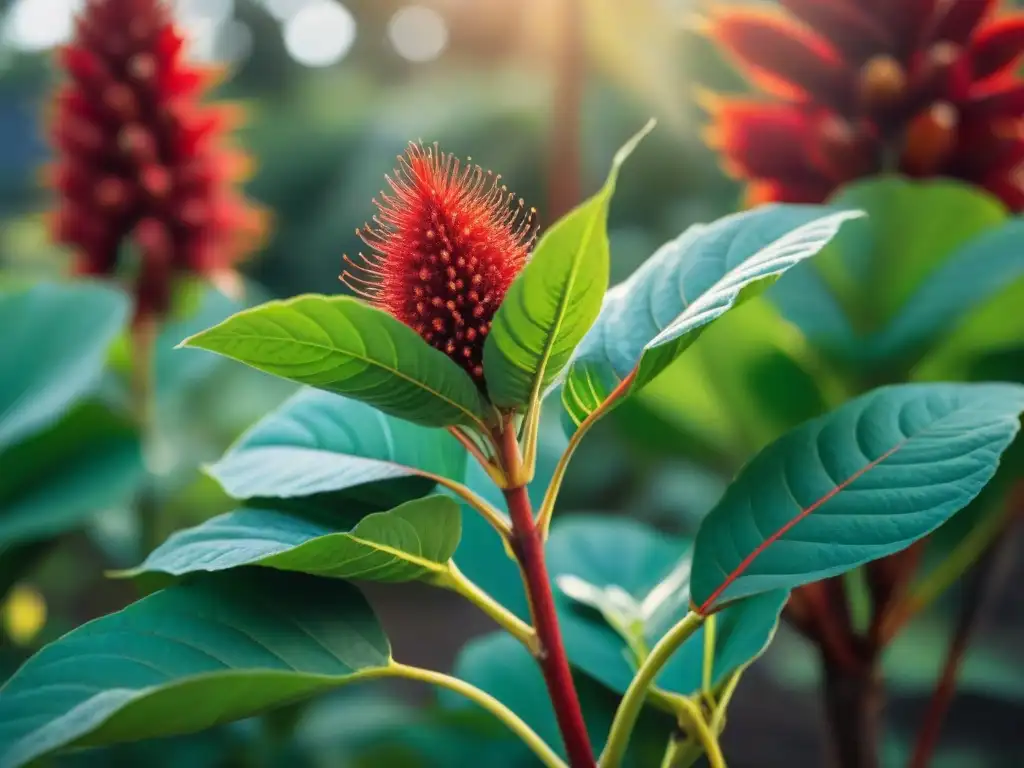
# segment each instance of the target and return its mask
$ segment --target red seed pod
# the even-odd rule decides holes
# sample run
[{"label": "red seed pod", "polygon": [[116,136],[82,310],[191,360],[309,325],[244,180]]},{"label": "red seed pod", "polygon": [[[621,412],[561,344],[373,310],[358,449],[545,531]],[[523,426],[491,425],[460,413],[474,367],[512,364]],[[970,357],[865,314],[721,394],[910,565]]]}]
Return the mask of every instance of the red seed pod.
[{"label": "red seed pod", "polygon": [[366,225],[356,233],[373,251],[357,261],[344,257],[350,268],[340,276],[346,285],[410,327],[435,348],[444,352],[483,386],[483,346],[493,318],[508,289],[525,264],[535,237],[534,210],[525,211],[524,203],[502,185],[500,177],[441,152],[436,144],[431,147],[411,143],[393,175],[387,178],[391,193],[380,193],[373,225]]},{"label": "red seed pod", "polygon": [[[1015,211],[1024,210],[1024,179],[1013,166],[974,162],[979,150],[963,137],[985,135],[1015,136],[1024,145],[1024,83],[1012,68],[1024,55],[1024,12],[999,12],[998,0],[887,0],[867,3],[850,0],[782,0],[778,9],[721,2],[713,6],[705,31],[764,95],[761,99],[720,96],[703,101],[711,103],[709,136],[726,170],[748,182],[748,200],[759,203],[775,200],[825,201],[852,174],[861,177],[883,172],[955,177],[990,190]],[[785,164],[776,132],[753,129],[760,125],[777,125],[780,113],[790,119],[824,113],[836,116],[814,140],[804,141],[805,132],[793,132],[793,146],[785,150]],[[854,126],[867,143],[855,148],[833,127]],[[1000,155],[1016,157],[1012,149]]]},{"label": "red seed pod", "polygon": [[[73,40],[57,57],[68,78],[54,95],[50,135],[57,161],[47,176],[57,196],[57,212],[53,218],[55,239],[75,249],[77,271],[114,277],[119,271],[118,255],[130,244],[140,260],[135,287],[137,318],[166,314],[176,276],[191,273],[218,280],[260,242],[266,221],[261,210],[236,195],[233,188],[246,165],[238,150],[224,145],[224,138],[236,122],[223,105],[205,105],[199,101],[215,80],[213,71],[188,64],[184,58],[183,35],[175,28],[168,0],[89,0],[76,20]],[[210,215],[229,199],[231,215]]]}]

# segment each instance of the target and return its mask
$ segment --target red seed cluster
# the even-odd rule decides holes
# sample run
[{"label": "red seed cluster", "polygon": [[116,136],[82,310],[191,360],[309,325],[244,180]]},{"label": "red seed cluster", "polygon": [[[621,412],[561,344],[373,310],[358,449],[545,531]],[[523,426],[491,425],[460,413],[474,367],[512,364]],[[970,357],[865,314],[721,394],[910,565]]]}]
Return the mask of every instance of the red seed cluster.
[{"label": "red seed cluster", "polygon": [[[169,8],[162,0],[88,0],[77,18],[73,41],[61,51],[59,61],[69,79],[56,93],[50,132],[57,158],[48,175],[60,198],[54,219],[55,239],[76,249],[76,272],[110,276],[129,266],[135,275],[136,317],[160,316],[168,310],[174,276],[192,273],[218,281],[230,275],[233,264],[259,243],[264,230],[264,214],[235,192],[235,184],[247,173],[248,157],[221,144],[237,115],[236,109],[200,105],[199,99],[216,80],[216,72],[188,65],[183,56],[184,38],[174,25]],[[134,254],[138,263],[127,264],[123,254]]]},{"label": "red seed cluster", "polygon": [[1024,12],[999,13],[999,0],[780,0],[781,9],[723,4],[712,11],[705,30],[764,95],[751,98],[709,96],[703,101],[713,120],[706,139],[722,156],[727,172],[748,182],[748,201],[820,202],[828,197],[836,187],[858,177],[894,170],[915,177],[944,176],[960,179],[989,190],[1015,211],[1024,210],[1024,83],[1016,72],[1024,51]]},{"label": "red seed cluster", "polygon": [[477,166],[463,163],[434,147],[411,143],[405,156],[399,156],[399,167],[387,180],[391,191],[374,200],[379,215],[356,233],[373,250],[370,255],[360,254],[360,263],[344,257],[354,271],[345,271],[340,278],[346,285],[415,330],[427,342],[456,361],[483,387],[483,347],[494,316],[511,284],[525,264],[535,237],[534,210],[526,211],[522,199],[517,200],[495,176]]}]

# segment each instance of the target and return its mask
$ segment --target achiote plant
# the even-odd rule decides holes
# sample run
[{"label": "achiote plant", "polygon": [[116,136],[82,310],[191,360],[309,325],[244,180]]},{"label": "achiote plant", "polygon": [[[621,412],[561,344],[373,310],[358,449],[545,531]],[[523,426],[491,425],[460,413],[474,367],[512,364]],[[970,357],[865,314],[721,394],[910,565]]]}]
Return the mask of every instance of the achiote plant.
[{"label": "achiote plant", "polygon": [[[644,133],[620,150],[602,190],[548,229],[527,259],[528,227],[501,187],[434,150],[413,148],[383,201],[377,227],[362,233],[373,249],[359,278],[377,307],[351,297],[304,296],[244,311],[184,342],[310,386],[253,428],[210,471],[243,508],[171,537],[131,574],[189,576],[117,613],[90,623],[39,651],[0,692],[0,766],[20,766],[55,750],[200,730],[360,680],[399,677],[425,681],[466,697],[504,723],[544,766],[620,766],[645,705],[673,718],[662,733],[665,766],[689,765],[704,752],[712,766],[726,765],[718,740],[738,678],[769,643],[790,590],[904,549],[946,521],[982,490],[1019,427],[1024,387],[1006,384],[922,384],[879,388],[791,431],[748,462],[704,521],[692,546],[617,521],[551,521],[571,457],[596,422],[652,381],[718,317],[824,247],[856,213],[815,206],[771,206],[692,228],[660,250],[625,283],[608,292],[607,213],[620,167]],[[530,703],[497,689],[485,670],[513,664],[517,651],[499,643],[475,644],[454,676],[397,662],[371,608],[349,580],[425,581],[474,602],[531,655],[541,669],[560,739],[544,738],[545,721],[519,709]],[[528,600],[528,616],[519,616],[465,575],[461,506],[488,522],[518,569]],[[558,390],[570,438],[549,479],[537,473],[542,402]],[[590,718],[577,684],[588,676],[621,697],[608,720]],[[535,510],[528,491],[540,481],[543,493]]]}]

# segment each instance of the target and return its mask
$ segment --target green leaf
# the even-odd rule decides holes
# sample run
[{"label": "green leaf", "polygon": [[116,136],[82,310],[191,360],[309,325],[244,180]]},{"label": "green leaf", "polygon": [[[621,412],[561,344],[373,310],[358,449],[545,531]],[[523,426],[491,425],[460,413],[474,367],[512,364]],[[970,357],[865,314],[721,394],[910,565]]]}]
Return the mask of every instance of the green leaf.
[{"label": "green leaf", "polygon": [[912,372],[916,380],[944,381],[953,380],[998,380],[1021,381],[1024,366],[1024,313],[1018,311],[1024,299],[1024,281],[1018,281],[1008,285],[961,320],[948,336],[932,347],[928,354]]},{"label": "green leaf", "polygon": [[70,284],[43,283],[26,290],[0,293],[0,359],[5,360],[4,373],[0,380],[0,449],[10,446],[36,431],[50,425],[72,405],[95,387],[105,365],[108,348],[127,320],[130,308],[127,296],[117,290],[98,284],[81,282]]},{"label": "green leaf", "polygon": [[838,241],[848,237],[854,237],[854,231],[865,226],[865,218],[843,228],[840,235],[829,244],[818,257],[791,269],[766,292],[766,296],[779,310],[785,319],[794,324],[816,348],[838,359],[857,358],[863,344],[863,340],[847,313],[823,275],[818,263],[838,253]]},{"label": "green leaf", "polygon": [[[556,597],[567,652],[573,664],[618,693],[624,693],[649,650],[689,611],[691,556],[691,542],[664,535],[631,520],[575,516],[553,527],[549,544],[549,567],[557,588]],[[718,618],[715,640],[714,685],[721,682],[730,672],[758,657],[772,640],[788,591],[777,590],[732,604]],[[704,630],[702,626],[676,653],[655,681],[660,689],[688,696],[700,691],[702,680]]]},{"label": "green leaf", "polygon": [[696,537],[692,579],[693,600],[705,614],[724,602],[773,589],[788,588],[829,577],[900,550],[931,532],[973,499],[994,475],[1001,455],[1019,431],[1019,414],[1024,408],[1024,387],[1010,384],[911,384],[881,388],[855,399],[831,413],[800,426],[766,448],[743,469],[718,504],[704,519]]},{"label": "green leaf", "polygon": [[798,329],[783,319],[763,296],[746,303],[707,328],[685,356],[675,362],[645,389],[641,397],[651,403],[657,403],[669,424],[715,424],[716,417],[724,423],[736,454],[745,458],[788,429],[828,410],[829,385],[833,383]]},{"label": "green leaf", "polygon": [[704,328],[733,306],[749,298],[794,265],[816,254],[833,238],[844,222],[861,215],[850,211],[830,212],[823,207],[774,205],[727,217],[709,225],[695,225],[656,252],[633,276],[608,292],[599,318],[576,351],[563,387],[563,404],[576,425],[589,415],[621,381],[636,369],[634,391],[651,381],[695,341]]},{"label": "green leaf", "polygon": [[500,407],[523,406],[537,399],[558,375],[599,314],[609,278],[608,210],[621,166],[654,125],[652,120],[616,153],[608,178],[599,192],[552,225],[541,239],[521,275],[513,282],[496,314],[484,348],[484,368],[490,399]]},{"label": "green leaf", "polygon": [[[534,659],[523,646],[507,634],[495,633],[471,641],[461,651],[455,665],[456,676],[491,694],[518,715],[550,745],[564,755],[561,738],[543,678]],[[644,768],[656,764],[662,755],[672,722],[665,714],[646,708],[630,743],[630,750],[624,764],[628,768]],[[606,740],[619,698],[583,677],[576,680],[584,716],[595,752],[599,751]],[[531,765],[528,754],[518,742],[509,740],[502,756],[501,767]],[[451,711],[462,712],[472,709],[472,705],[447,691],[440,691],[441,705]]]},{"label": "green leaf", "polygon": [[466,465],[466,452],[448,432],[422,427],[387,415],[363,403],[311,388],[299,392],[254,426],[218,461],[207,469],[233,498],[292,498],[339,491],[381,481],[393,481],[400,478],[416,478],[413,482],[403,481],[401,486],[374,487],[368,495],[382,504],[400,502],[429,491],[435,476],[461,481]]},{"label": "green leaf", "polygon": [[334,578],[397,582],[428,578],[447,571],[447,564],[457,548],[461,534],[461,514],[459,505],[447,496],[434,495],[408,502],[394,509],[367,515],[347,530],[271,510],[245,508],[215,517],[195,527],[177,532],[148,556],[141,565],[121,575],[133,576],[149,572],[159,572],[177,576],[196,571],[217,571],[253,565]]},{"label": "green leaf", "polygon": [[131,421],[96,402],[87,402],[77,407],[47,429],[0,454],[0,546],[41,540],[64,532],[81,524],[91,515],[129,500],[146,475],[139,438]]},{"label": "green leaf", "polygon": [[480,424],[486,420],[484,401],[472,379],[450,358],[429,346],[416,332],[384,312],[351,297],[307,295],[283,301],[273,301],[236,314],[221,323],[182,342],[183,346],[207,349],[282,378],[358,399],[388,414],[428,427]]},{"label": "green leaf", "polygon": [[1024,275],[1024,250],[1019,246],[1024,239],[1024,219],[1017,218],[1000,227],[991,229],[971,240],[926,278],[901,307],[892,321],[873,342],[878,357],[891,358],[910,352],[921,352],[938,337],[952,329],[974,308],[1001,289]]},{"label": "green leaf", "polygon": [[999,200],[973,185],[947,180],[912,181],[901,177],[888,177],[857,182],[845,188],[831,201],[833,205],[861,210],[867,214],[866,219],[842,234],[835,242],[836,249],[854,281],[852,300],[863,314],[883,325],[896,314],[929,274],[953,252],[990,228],[1000,225],[1007,217],[1006,209]]},{"label": "green leaf", "polygon": [[318,579],[306,575],[257,569],[207,575],[152,595],[112,615],[92,621],[40,650],[0,690],[0,768],[16,768],[61,748],[117,743],[198,731],[226,721],[236,720],[358,680],[382,674],[391,663],[390,646],[363,595],[346,582]]}]

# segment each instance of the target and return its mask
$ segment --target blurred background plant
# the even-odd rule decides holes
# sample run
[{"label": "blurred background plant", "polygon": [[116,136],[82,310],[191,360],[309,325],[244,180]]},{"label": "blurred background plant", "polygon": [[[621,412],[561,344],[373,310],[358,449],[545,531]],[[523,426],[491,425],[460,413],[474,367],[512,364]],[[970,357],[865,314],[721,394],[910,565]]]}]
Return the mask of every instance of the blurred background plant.
[{"label": "blurred background plant", "polygon": [[[370,201],[408,139],[431,141],[503,174],[508,186],[537,208],[542,228],[598,186],[620,141],[654,113],[662,124],[637,153],[611,207],[613,283],[693,222],[708,221],[735,209],[744,195],[700,138],[708,118],[697,103],[695,86],[736,94],[748,87],[694,19],[742,5],[680,0],[179,0],[173,6],[195,63],[226,66],[229,73],[210,98],[244,104],[248,120],[235,136],[256,162],[245,192],[273,215],[265,246],[243,265],[244,299],[230,298],[198,280],[181,283],[154,348],[155,440],[147,446],[147,473],[136,459],[114,497],[94,499],[69,520],[61,504],[38,507],[11,483],[19,451],[47,481],[40,492],[74,491],[64,437],[31,436],[44,451],[0,444],[0,585],[8,583],[0,651],[8,669],[44,642],[135,597],[132,584],[104,579],[104,570],[136,564],[141,531],[131,503],[144,483],[161,510],[158,537],[232,508],[231,501],[196,467],[217,457],[250,424],[291,393],[287,384],[191,350],[171,351],[176,342],[251,302],[309,291],[340,293],[341,253],[359,251],[355,230],[372,212]],[[1024,379],[1021,260],[1006,244],[1017,222],[995,198],[956,183],[868,179],[838,192],[843,203],[866,208],[872,216],[811,265],[720,322],[638,400],[628,402],[585,443],[569,474],[560,513],[628,514],[673,533],[692,533],[737,467],[776,435],[873,384],[909,379]],[[465,721],[421,708],[423,692],[398,687],[384,694],[349,693],[207,734],[59,760],[117,765],[477,765],[487,748],[489,764],[523,764],[487,731],[468,735]],[[0,0],[0,274],[17,302],[34,295],[20,286],[69,274],[73,255],[51,240],[44,215],[53,203],[38,170],[51,159],[44,136],[44,112],[61,77],[53,51],[71,39],[80,0]],[[1003,497],[987,495],[920,553],[927,595],[942,593],[878,654],[888,690],[882,765],[906,762],[960,614],[959,589],[945,590],[1002,532]],[[1014,589],[997,590],[960,669],[958,691],[934,765],[1017,766],[1024,744],[1018,725],[1024,706],[1024,605]],[[800,632],[784,626],[765,658],[743,679],[723,742],[732,766],[790,765],[793,755],[827,754],[820,705],[821,670],[807,653],[808,640],[826,649],[820,631],[798,621]],[[475,613],[437,591],[376,586],[368,590],[400,655],[411,663],[450,670],[465,639],[488,629]],[[100,393],[124,422],[133,348],[123,321],[96,354],[97,380],[53,409],[50,432],[84,421]],[[0,387],[37,352],[6,342],[29,329],[27,315],[13,305],[0,342],[5,362]],[[871,595],[864,575],[841,584],[857,638],[870,631]],[[36,533],[8,537],[11,520],[31,514]],[[464,621],[432,624],[428,618],[440,611],[465,611]],[[61,308],[61,325],[76,326],[73,313]],[[49,514],[61,525],[38,523]]]}]

